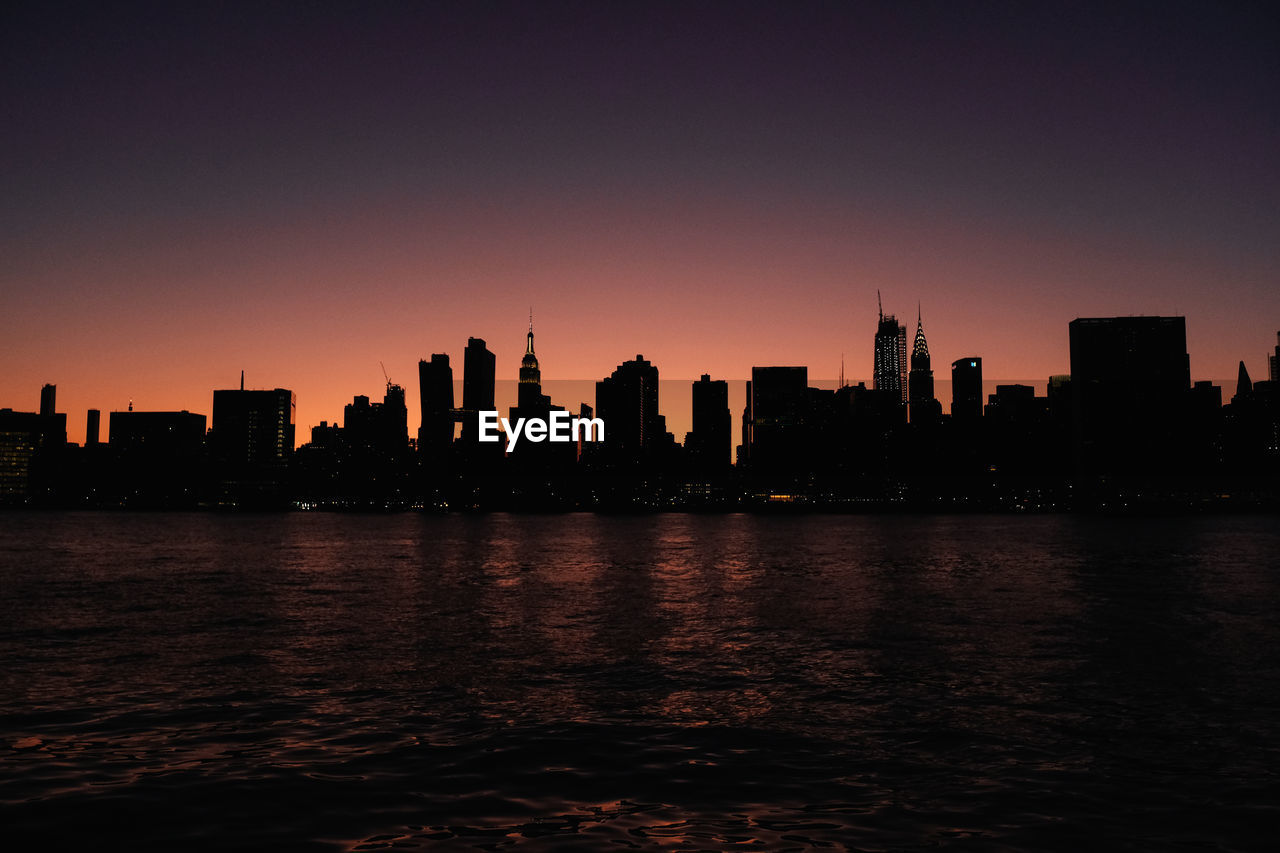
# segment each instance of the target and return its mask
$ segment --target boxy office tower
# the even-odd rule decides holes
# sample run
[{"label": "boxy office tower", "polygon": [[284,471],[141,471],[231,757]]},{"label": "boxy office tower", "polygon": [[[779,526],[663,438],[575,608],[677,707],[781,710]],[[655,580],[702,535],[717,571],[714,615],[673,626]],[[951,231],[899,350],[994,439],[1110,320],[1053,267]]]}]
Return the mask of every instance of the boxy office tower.
[{"label": "boxy office tower", "polygon": [[1180,468],[1184,461],[1186,408],[1191,384],[1184,317],[1141,317],[1079,318],[1069,323],[1072,402],[1073,457],[1077,471],[1086,474],[1127,474],[1156,475]]},{"label": "boxy office tower", "polygon": [[209,437],[210,453],[217,481],[215,499],[219,506],[274,507],[288,503],[288,464],[294,450],[296,426],[296,396],[292,390],[278,388],[270,390],[214,390],[212,424]]}]

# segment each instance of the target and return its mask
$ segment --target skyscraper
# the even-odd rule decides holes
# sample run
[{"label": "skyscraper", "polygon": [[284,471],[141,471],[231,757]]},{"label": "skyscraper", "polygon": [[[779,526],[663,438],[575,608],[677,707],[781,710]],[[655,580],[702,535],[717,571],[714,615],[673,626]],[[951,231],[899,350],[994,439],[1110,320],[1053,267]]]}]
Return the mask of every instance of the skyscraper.
[{"label": "skyscraper", "polygon": [[724,380],[712,380],[708,374],[703,374],[698,381],[692,384],[692,429],[690,435],[691,445],[688,449],[696,464],[700,467],[711,469],[727,466],[731,458],[731,415],[728,404],[728,383]]},{"label": "skyscraper", "polygon": [[44,384],[41,389],[40,408],[38,414],[41,424],[41,447],[50,450],[57,450],[66,444],[66,414],[59,415],[56,411],[56,384]]},{"label": "skyscraper", "polygon": [[[542,393],[540,367],[535,352],[532,318],[531,313],[526,339],[526,351],[521,360],[517,390],[517,405],[509,410],[509,421],[514,424],[520,419],[547,420],[553,411],[566,411],[564,407],[552,405],[550,397]],[[543,476],[558,470],[562,471],[571,467],[577,459],[579,448],[574,444],[545,441],[524,440],[506,454],[513,465],[514,471]]]},{"label": "skyscraper", "polygon": [[111,411],[108,424],[109,444],[117,464],[113,480],[119,502],[129,506],[190,507],[197,503],[202,479],[202,461],[205,438],[206,416],[185,411]]},{"label": "skyscraper", "polygon": [[295,441],[296,417],[296,395],[290,390],[277,388],[272,390],[215,390],[213,396],[212,430],[209,439],[212,458],[220,464],[239,464],[282,463],[293,453]]},{"label": "skyscraper", "polygon": [[624,362],[608,377],[596,383],[596,414],[606,423],[605,446],[616,458],[636,460],[640,458],[645,449],[658,443],[664,437],[663,421],[659,413],[658,368],[638,354],[634,360]]},{"label": "skyscraper", "polygon": [[408,447],[407,406],[405,388],[388,380],[384,394],[382,420],[383,439],[388,449],[393,449],[398,453],[406,451]]},{"label": "skyscraper", "polygon": [[1277,345],[1275,348],[1274,354],[1269,357],[1269,379],[1273,382],[1280,382],[1280,332],[1277,332]]},{"label": "skyscraper", "polygon": [[797,470],[798,462],[810,452],[807,430],[809,422],[809,397],[807,383],[807,366],[769,366],[765,367],[753,367],[750,388],[751,423],[750,428],[751,443],[749,451],[750,465],[755,469],[778,469]]},{"label": "skyscraper", "polygon": [[432,354],[430,361],[419,360],[420,400],[421,420],[418,435],[418,449],[421,454],[437,456],[447,450],[454,437],[454,398],[453,375],[448,355],[443,353]]},{"label": "skyscraper", "polygon": [[471,412],[495,409],[495,372],[496,360],[494,354],[488,350],[483,339],[470,337],[464,354],[463,408]]},{"label": "skyscraper", "polygon": [[45,475],[53,470],[66,445],[66,415],[55,412],[55,385],[47,384],[41,390],[40,412],[16,412],[8,408],[0,409],[0,503],[21,503],[33,498],[39,500],[43,493],[52,493],[54,487],[51,479]]},{"label": "skyscraper", "polygon": [[954,421],[976,421],[981,420],[983,408],[982,359],[978,357],[968,357],[959,359],[952,363],[952,392],[953,398],[951,412]]},{"label": "skyscraper", "polygon": [[215,390],[213,394],[212,428],[209,437],[210,453],[219,487],[218,502],[226,505],[259,505],[283,503],[286,497],[287,465],[294,451],[296,423],[296,396],[291,390],[278,388],[271,390]]},{"label": "skyscraper", "polygon": [[85,447],[99,445],[100,427],[100,410],[96,409],[87,409],[86,434]]},{"label": "skyscraper", "polygon": [[0,504],[20,504],[39,496],[42,489],[41,463],[65,443],[65,415],[61,416],[62,439],[57,441],[59,419],[55,416],[46,416],[36,412],[18,412],[5,408],[0,410]]},{"label": "skyscraper", "polygon": [[519,373],[518,396],[518,406],[522,409],[527,409],[531,410],[541,404],[542,400],[539,365],[534,349],[534,338],[532,318],[531,313],[527,335],[526,351],[522,359]]},{"label": "skyscraper", "polygon": [[1079,318],[1069,323],[1074,440],[1077,465],[1084,471],[1157,473],[1173,462],[1181,442],[1190,386],[1185,317],[1140,317]]},{"label": "skyscraper", "polygon": [[908,384],[909,418],[914,423],[935,420],[940,416],[940,407],[934,396],[934,383],[930,355],[926,339],[923,332],[921,315],[918,308],[917,329],[910,359],[910,370]]},{"label": "skyscraper", "polygon": [[388,380],[382,403],[371,403],[368,397],[363,395],[355,396],[352,403],[345,406],[343,428],[348,445],[353,449],[387,461],[400,458],[408,449],[407,410],[404,388]]},{"label": "skyscraper", "polygon": [[908,398],[906,332],[905,326],[899,325],[894,315],[885,315],[881,307],[879,314],[879,321],[874,341],[873,378],[873,387],[877,390],[893,391],[900,396],[901,402],[906,403]]},{"label": "skyscraper", "polygon": [[464,440],[475,441],[478,437],[477,411],[495,411],[495,390],[496,360],[494,354],[488,350],[483,339],[470,337],[464,355],[463,402],[461,415],[463,419],[462,436]]}]

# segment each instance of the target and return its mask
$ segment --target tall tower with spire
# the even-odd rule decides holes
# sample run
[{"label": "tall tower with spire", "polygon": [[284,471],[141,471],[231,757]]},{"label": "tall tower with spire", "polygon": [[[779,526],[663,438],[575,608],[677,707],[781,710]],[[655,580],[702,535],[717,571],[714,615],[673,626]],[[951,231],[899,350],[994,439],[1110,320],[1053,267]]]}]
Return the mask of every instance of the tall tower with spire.
[{"label": "tall tower with spire", "polygon": [[[519,374],[517,405],[510,408],[509,419],[513,423],[520,418],[548,419],[554,411],[565,411],[564,407],[553,404],[549,396],[542,394],[540,366],[535,351],[532,310],[530,310],[525,353],[522,358]],[[569,442],[559,443],[530,441],[519,444],[508,456],[513,459],[517,469],[526,473],[543,472],[552,468],[572,465],[577,459],[578,445]]]},{"label": "tall tower with spire", "polygon": [[874,342],[873,383],[875,389],[891,391],[898,395],[903,403],[907,402],[906,326],[899,325],[894,315],[885,315],[880,304],[879,313],[879,321]]},{"label": "tall tower with spire", "polygon": [[934,397],[934,382],[928,345],[923,331],[921,310],[918,304],[917,327],[910,359],[910,369],[908,381],[908,394],[909,418],[913,422],[934,418],[940,414],[940,406]]},{"label": "tall tower with spire", "polygon": [[532,310],[530,310],[526,350],[521,362],[519,373],[518,405],[523,409],[539,406],[543,401],[539,364],[535,354]]}]

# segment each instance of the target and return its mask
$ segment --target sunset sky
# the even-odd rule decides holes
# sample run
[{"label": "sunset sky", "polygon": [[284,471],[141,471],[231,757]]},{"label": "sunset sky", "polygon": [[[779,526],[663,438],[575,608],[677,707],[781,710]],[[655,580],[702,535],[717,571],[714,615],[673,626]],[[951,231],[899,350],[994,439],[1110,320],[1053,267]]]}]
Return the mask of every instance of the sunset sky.
[{"label": "sunset sky", "polygon": [[357,394],[382,397],[382,368],[408,389],[411,430],[417,430],[417,359],[448,351],[459,379],[467,336],[487,339],[501,379],[515,379],[531,305],[545,380],[596,380],[641,352],[668,378],[747,378],[753,365],[805,364],[812,379],[847,377],[870,381],[877,292],[911,329],[920,302],[938,380],[959,356],[982,355],[987,378],[1043,378],[1068,371],[1067,322],[1078,316],[1185,314],[1193,378],[1233,379],[1240,358],[1262,379],[1280,321],[1280,40],[1260,6],[1161,2],[1130,6],[1023,3],[307,3],[264,10],[253,4],[193,11],[181,3],[69,6],[31,2],[0,12],[0,171],[0,406],[34,411],[42,383],[55,382],[72,440],[83,440],[85,408],[210,411],[214,387],[287,387],[297,392],[299,438]]}]

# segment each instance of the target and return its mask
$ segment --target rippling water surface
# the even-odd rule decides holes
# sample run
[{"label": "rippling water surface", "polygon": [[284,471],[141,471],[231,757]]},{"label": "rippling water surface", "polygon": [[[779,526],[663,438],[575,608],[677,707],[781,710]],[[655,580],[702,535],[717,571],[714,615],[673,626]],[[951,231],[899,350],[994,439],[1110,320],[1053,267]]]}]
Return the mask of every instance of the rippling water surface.
[{"label": "rippling water surface", "polygon": [[7,514],[0,528],[0,839],[93,849],[112,839],[139,849],[359,850],[384,848],[581,850],[1028,849],[1274,849],[1280,812],[1280,522],[1276,518],[1112,519],[1065,517],[452,516]]}]

